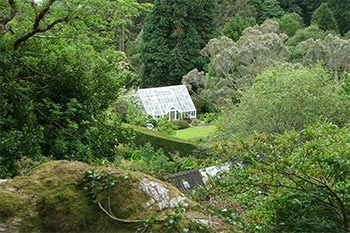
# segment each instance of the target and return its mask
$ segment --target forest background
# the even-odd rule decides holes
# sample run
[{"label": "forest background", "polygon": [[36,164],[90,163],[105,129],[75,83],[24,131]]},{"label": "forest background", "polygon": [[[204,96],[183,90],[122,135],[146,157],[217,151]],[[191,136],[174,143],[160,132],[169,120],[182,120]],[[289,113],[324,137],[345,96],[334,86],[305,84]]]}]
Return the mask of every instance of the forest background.
[{"label": "forest background", "polygon": [[[279,231],[304,232],[348,232],[350,227],[350,153],[350,61],[350,1],[320,0],[216,0],[145,1],[125,0],[106,1],[88,0],[59,0],[29,1],[1,0],[0,5],[0,39],[1,117],[0,178],[6,178],[25,174],[34,167],[49,160],[63,159],[97,163],[107,161],[123,168],[138,170],[161,176],[180,171],[221,163],[243,164],[243,168],[234,168],[200,192],[191,195],[214,213],[248,232],[275,232]],[[157,131],[170,134],[176,129],[190,126],[183,122],[172,123],[147,117],[135,107],[129,96],[137,87],[153,87],[183,83],[187,86],[199,113],[199,121],[214,125],[218,128],[210,137],[197,142],[206,148],[206,152],[192,152],[185,155],[153,147],[148,143],[140,145],[132,127],[125,127],[125,123],[142,126],[152,123]],[[215,197],[215,202],[205,203],[206,196]]]}]

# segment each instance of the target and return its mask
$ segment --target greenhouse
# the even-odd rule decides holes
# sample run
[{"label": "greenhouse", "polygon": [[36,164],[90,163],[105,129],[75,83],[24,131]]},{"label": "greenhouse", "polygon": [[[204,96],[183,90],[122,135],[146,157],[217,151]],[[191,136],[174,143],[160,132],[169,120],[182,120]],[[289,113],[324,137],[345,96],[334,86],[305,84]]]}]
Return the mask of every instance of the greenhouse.
[{"label": "greenhouse", "polygon": [[154,88],[150,88],[140,89],[136,92],[135,96],[135,100],[145,111],[149,115],[153,117],[169,117],[169,120],[190,119],[196,118],[196,109],[185,85],[177,85],[175,86],[169,86]]}]

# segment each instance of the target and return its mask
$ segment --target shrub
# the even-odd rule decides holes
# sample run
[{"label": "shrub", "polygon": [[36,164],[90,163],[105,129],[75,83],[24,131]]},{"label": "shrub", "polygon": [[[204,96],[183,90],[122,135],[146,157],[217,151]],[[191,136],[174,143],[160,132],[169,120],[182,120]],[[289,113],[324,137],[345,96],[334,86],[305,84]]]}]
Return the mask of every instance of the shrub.
[{"label": "shrub", "polygon": [[126,99],[120,98],[118,98],[112,105],[112,106],[116,111],[122,120],[123,121],[125,122],[127,120],[127,116],[129,103]]},{"label": "shrub", "polygon": [[214,121],[218,118],[218,114],[214,113],[203,113],[205,114],[200,114],[197,116],[199,120],[203,121],[208,124],[212,123]]},{"label": "shrub", "polygon": [[124,169],[126,169],[143,172],[162,179],[163,176],[171,174],[176,172],[176,163],[170,160],[170,158],[163,153],[165,152],[161,149],[154,149],[149,142],[144,145],[136,147],[128,147],[128,153],[123,155],[125,159],[129,160],[129,162],[119,165]]},{"label": "shrub", "polygon": [[[230,155],[232,164],[239,162],[242,166],[236,167],[218,179],[208,185],[204,193],[210,195],[210,206],[215,207],[218,200],[230,200],[236,202],[243,210],[236,209],[239,218],[233,220],[245,229],[241,232],[339,232],[343,233],[348,232],[350,224],[349,216],[350,212],[350,197],[348,193],[350,185],[350,165],[349,161],[350,139],[350,125],[339,127],[330,123],[322,123],[306,127],[300,131],[291,130],[280,134],[252,134],[246,137],[237,137],[226,145],[219,146],[225,149],[229,147],[226,153]],[[230,206],[225,203],[224,209]]]},{"label": "shrub", "polygon": [[294,129],[299,130],[310,124],[313,124],[319,121],[330,121],[340,126],[349,121],[350,110],[349,108],[350,102],[349,98],[344,98],[341,92],[341,86],[333,81],[333,76],[324,69],[320,67],[297,69],[291,69],[283,67],[270,69],[258,76],[254,85],[243,93],[240,104],[231,112],[226,112],[226,118],[222,118],[221,126],[227,134],[235,133],[248,135],[254,132],[263,133],[282,133],[286,130]]},{"label": "shrub", "polygon": [[156,121],[156,130],[159,132],[171,135],[175,134],[174,128],[175,129],[177,128],[165,117],[161,118],[158,118]]},{"label": "shrub", "polygon": [[188,128],[190,127],[189,123],[185,120],[178,120],[170,122],[173,124],[176,129],[183,129]]},{"label": "shrub", "polygon": [[194,119],[192,122],[193,126],[194,124],[195,126],[200,124],[202,122],[198,119]]}]

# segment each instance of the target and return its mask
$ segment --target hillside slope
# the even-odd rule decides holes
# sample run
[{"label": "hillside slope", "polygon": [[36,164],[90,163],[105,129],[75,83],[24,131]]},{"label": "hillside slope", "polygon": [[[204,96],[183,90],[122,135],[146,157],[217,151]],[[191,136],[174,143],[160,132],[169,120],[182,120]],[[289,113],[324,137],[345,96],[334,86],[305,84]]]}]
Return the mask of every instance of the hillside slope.
[{"label": "hillside slope", "polygon": [[172,232],[181,232],[185,229],[204,232],[232,232],[232,228],[219,219],[212,218],[208,221],[208,215],[204,212],[199,212],[197,204],[186,197],[173,186],[145,174],[108,167],[102,167],[94,168],[89,165],[80,162],[54,161],[42,165],[32,171],[29,176],[17,177],[0,183],[0,232],[107,232],[135,232],[139,230],[146,232],[165,232],[171,229]]}]

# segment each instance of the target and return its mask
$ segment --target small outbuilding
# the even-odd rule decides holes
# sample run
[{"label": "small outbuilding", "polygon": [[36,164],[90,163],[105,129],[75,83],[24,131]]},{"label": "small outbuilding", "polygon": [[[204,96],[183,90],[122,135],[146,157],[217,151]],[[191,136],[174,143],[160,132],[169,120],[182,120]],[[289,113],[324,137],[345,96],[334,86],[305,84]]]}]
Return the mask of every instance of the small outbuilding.
[{"label": "small outbuilding", "polygon": [[173,86],[167,86],[163,87],[151,88],[139,89],[136,93],[134,99],[145,111],[149,115],[155,118],[168,116],[169,120],[190,119],[196,118],[196,109],[185,85],[177,85]]}]

